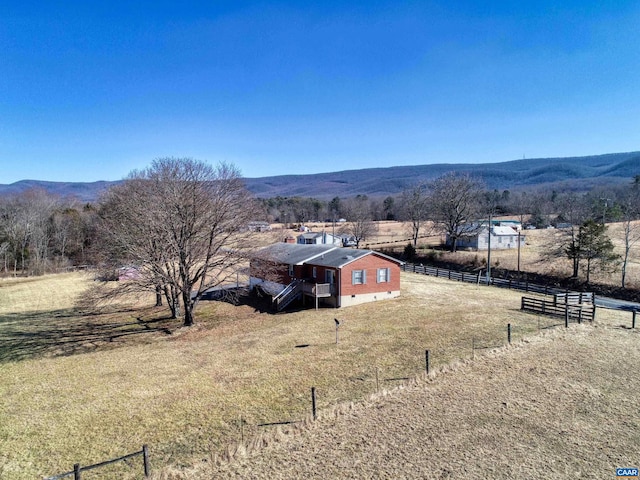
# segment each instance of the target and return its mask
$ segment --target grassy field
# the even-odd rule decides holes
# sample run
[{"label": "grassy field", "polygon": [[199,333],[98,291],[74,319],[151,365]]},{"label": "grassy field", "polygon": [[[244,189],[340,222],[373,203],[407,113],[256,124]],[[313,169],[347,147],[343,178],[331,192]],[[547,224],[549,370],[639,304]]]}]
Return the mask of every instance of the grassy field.
[{"label": "grassy field", "polygon": [[[567,232],[554,229],[541,229],[539,230],[524,230],[522,234],[526,236],[526,246],[521,248],[520,257],[521,270],[560,277],[568,277],[572,274],[570,261],[565,258],[549,258],[547,253],[562,243],[561,237]],[[402,252],[410,237],[408,225],[398,222],[378,222],[377,234],[364,242],[365,246],[370,244],[374,248],[388,248]],[[453,261],[459,263],[474,263],[480,267],[486,259],[487,251],[459,251],[454,254],[440,250],[430,252],[445,261]],[[511,270],[517,270],[518,256],[517,249],[503,250],[492,249],[492,265]],[[627,287],[640,289],[640,250],[637,246],[630,251],[627,275]],[[609,223],[608,234],[615,246],[615,253],[622,256],[624,251],[624,235],[622,223]],[[615,272],[592,272],[592,282],[620,287],[621,275],[619,267]],[[440,234],[419,239],[418,246],[418,254],[426,254],[433,247],[438,247],[443,239]],[[315,230],[321,229],[322,225],[318,225]],[[429,230],[428,224],[424,232]]]},{"label": "grassy field", "polygon": [[490,351],[471,361],[459,362],[405,387],[324,414],[315,421],[264,437],[258,449],[241,448],[234,461],[218,464],[202,463],[186,471],[167,469],[156,477],[163,480],[240,478],[273,479],[380,478],[546,480],[616,478],[616,468],[639,465],[640,420],[635,399],[640,383],[640,378],[631,372],[640,368],[639,337],[637,333],[613,328],[575,326],[569,330],[555,329],[506,348]]},{"label": "grassy field", "polygon": [[[555,322],[519,312],[519,293],[408,274],[402,276],[402,296],[398,299],[342,309],[311,310],[272,315],[251,304],[236,306],[218,302],[202,302],[197,311],[198,325],[187,330],[164,318],[166,311],[143,306],[152,303],[152,298],[105,306],[101,309],[74,308],[93,282],[85,276],[70,274],[36,279],[3,281],[0,289],[0,478],[37,478],[70,470],[74,463],[90,464],[138,450],[144,442],[150,445],[153,469],[183,467],[208,461],[243,438],[253,438],[275,427],[258,425],[304,419],[310,414],[310,387],[316,386],[320,411],[330,410],[337,404],[365,399],[378,390],[389,389],[424,372],[424,350],[429,348],[434,369],[472,356],[472,343],[478,356],[506,343],[506,324],[513,324],[513,341],[533,336]],[[134,478],[142,469],[138,464],[85,473],[82,478]],[[599,325],[630,324],[625,315],[599,310]],[[339,345],[335,343],[334,317],[342,319]]]}]

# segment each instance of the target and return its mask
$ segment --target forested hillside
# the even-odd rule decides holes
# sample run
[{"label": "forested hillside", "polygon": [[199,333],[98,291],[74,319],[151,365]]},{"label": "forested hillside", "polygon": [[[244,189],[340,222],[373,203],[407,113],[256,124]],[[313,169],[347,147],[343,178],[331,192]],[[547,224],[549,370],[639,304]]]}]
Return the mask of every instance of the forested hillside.
[{"label": "forested hillside", "polygon": [[[496,163],[472,164],[431,164],[382,168],[374,168],[305,175],[286,175],[245,179],[248,189],[260,198],[301,196],[328,199],[336,196],[351,197],[358,195],[383,196],[398,194],[414,183],[432,180],[448,172],[454,171],[468,173],[482,182],[488,189],[513,190],[542,187],[564,191],[585,192],[597,186],[610,186],[624,182],[640,173],[640,151],[580,157],[525,159]],[[61,196],[73,196],[82,201],[95,201],[100,193],[115,182],[74,183],[70,182],[48,182],[33,180],[24,180],[8,185],[0,185],[0,194],[17,193],[36,187]]]}]

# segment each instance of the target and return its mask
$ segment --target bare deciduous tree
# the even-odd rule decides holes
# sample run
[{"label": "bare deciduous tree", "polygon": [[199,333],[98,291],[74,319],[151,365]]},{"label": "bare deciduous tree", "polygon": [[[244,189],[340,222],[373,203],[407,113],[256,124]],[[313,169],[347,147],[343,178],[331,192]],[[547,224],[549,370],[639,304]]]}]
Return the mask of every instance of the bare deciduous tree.
[{"label": "bare deciduous tree", "polygon": [[377,230],[377,224],[373,221],[373,217],[369,200],[366,196],[359,195],[354,198],[347,201],[344,207],[349,222],[340,231],[351,236],[356,240],[356,248],[359,248],[360,243],[375,234]]},{"label": "bare deciduous tree", "polygon": [[428,216],[429,200],[427,186],[424,184],[416,184],[402,192],[401,197],[401,204],[402,218],[410,223],[410,232],[414,248],[417,247],[417,243],[421,230],[423,229]]},{"label": "bare deciduous tree", "polygon": [[466,174],[452,172],[444,175],[430,183],[429,207],[430,213],[435,224],[442,232],[448,236],[451,251],[455,253],[458,239],[464,235],[468,235],[476,220],[480,210],[482,189],[480,183]]},{"label": "bare deciduous tree", "polygon": [[640,215],[640,174],[634,178],[634,180],[630,187],[624,191],[621,200],[624,248],[621,263],[621,287],[626,289],[626,282],[627,270],[631,248],[640,241],[640,224],[636,221]]},{"label": "bare deciduous tree", "polygon": [[23,273],[41,274],[46,271],[49,263],[53,228],[51,221],[51,216],[59,204],[59,198],[38,189],[31,189],[9,198],[3,201],[0,207],[0,235],[8,245],[5,250],[5,264],[8,264],[8,256],[12,256],[14,275],[18,270],[18,263]]},{"label": "bare deciduous tree", "polygon": [[113,265],[128,263],[136,266],[139,276],[130,282],[140,288],[165,293],[172,312],[176,316],[179,301],[183,308],[184,326],[194,325],[194,307],[206,291],[236,279],[238,269],[247,259],[254,246],[250,239],[253,234],[247,227],[254,214],[255,201],[246,189],[235,166],[220,164],[215,168],[203,162],[181,158],[162,158],[154,161],[146,170],[133,172],[124,182],[107,192],[102,213],[103,228]]},{"label": "bare deciduous tree", "polygon": [[582,257],[580,248],[579,233],[581,225],[590,217],[589,205],[584,196],[573,193],[567,193],[556,198],[555,203],[558,209],[557,214],[557,222],[568,224],[553,235],[553,239],[546,249],[550,257],[559,257],[566,253],[568,257],[572,262],[572,277],[577,278],[579,274],[580,265]]}]

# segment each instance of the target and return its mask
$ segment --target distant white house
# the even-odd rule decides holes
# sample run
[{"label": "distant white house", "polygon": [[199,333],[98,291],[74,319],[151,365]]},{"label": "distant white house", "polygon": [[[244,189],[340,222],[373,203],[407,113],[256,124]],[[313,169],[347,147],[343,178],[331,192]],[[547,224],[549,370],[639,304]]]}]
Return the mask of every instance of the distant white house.
[{"label": "distant white house", "polygon": [[264,232],[272,230],[271,226],[268,222],[262,221],[253,221],[248,224],[248,229],[253,232]]},{"label": "distant white house", "polygon": [[338,236],[333,236],[332,234],[322,231],[324,232],[306,232],[301,234],[297,236],[296,243],[310,245],[310,244],[335,245],[342,246],[342,239]]},{"label": "distant white house", "polygon": [[344,247],[352,247],[357,245],[356,239],[353,235],[345,234],[338,234],[334,235],[324,231],[320,232],[311,232],[309,231],[297,236],[295,244],[307,244],[305,245],[313,244],[332,245]]},{"label": "distant white house", "polygon": [[[518,248],[518,240],[521,246],[525,246],[526,235],[519,234],[517,230],[510,226],[492,226],[490,230],[487,225],[472,229],[469,234],[461,236],[457,241],[457,248],[477,250],[488,250],[489,244],[489,231],[491,235],[491,249],[507,249]],[[448,235],[446,239],[446,244],[450,247],[451,241]]]}]

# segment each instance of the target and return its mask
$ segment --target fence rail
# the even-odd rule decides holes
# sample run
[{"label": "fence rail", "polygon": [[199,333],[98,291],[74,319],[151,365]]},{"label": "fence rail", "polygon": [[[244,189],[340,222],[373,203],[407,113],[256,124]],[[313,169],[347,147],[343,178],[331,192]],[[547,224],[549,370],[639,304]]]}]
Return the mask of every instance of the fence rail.
[{"label": "fence rail", "polygon": [[593,304],[595,299],[593,292],[570,292],[566,293],[559,293],[554,295],[554,302],[558,304],[573,304],[571,305],[587,303]]},{"label": "fence rail", "polygon": [[487,280],[487,277],[480,272],[465,272],[436,267],[431,267],[418,264],[406,263],[400,267],[403,271],[449,279],[452,280],[493,286],[547,295],[564,294],[568,293],[573,294],[565,289],[522,281],[510,279],[505,279],[493,276]]},{"label": "fence rail", "polygon": [[142,450],[110,460],[87,466],[80,466],[80,464],[75,464],[73,469],[74,470],[57,475],[45,478],[44,480],[58,480],[67,477],[73,476],[74,480],[81,480],[81,472],[103,467],[117,462],[124,461],[137,456],[142,456],[143,460],[144,478],[148,478],[150,474],[150,469],[148,449],[147,445],[143,445]]},{"label": "fence rail", "polygon": [[560,304],[555,301],[551,301],[543,299],[523,296],[521,300],[521,310],[528,311],[536,313],[564,318],[566,323],[573,321],[579,323],[583,321],[593,321],[595,317],[595,305],[592,303],[576,304],[566,303]]}]

